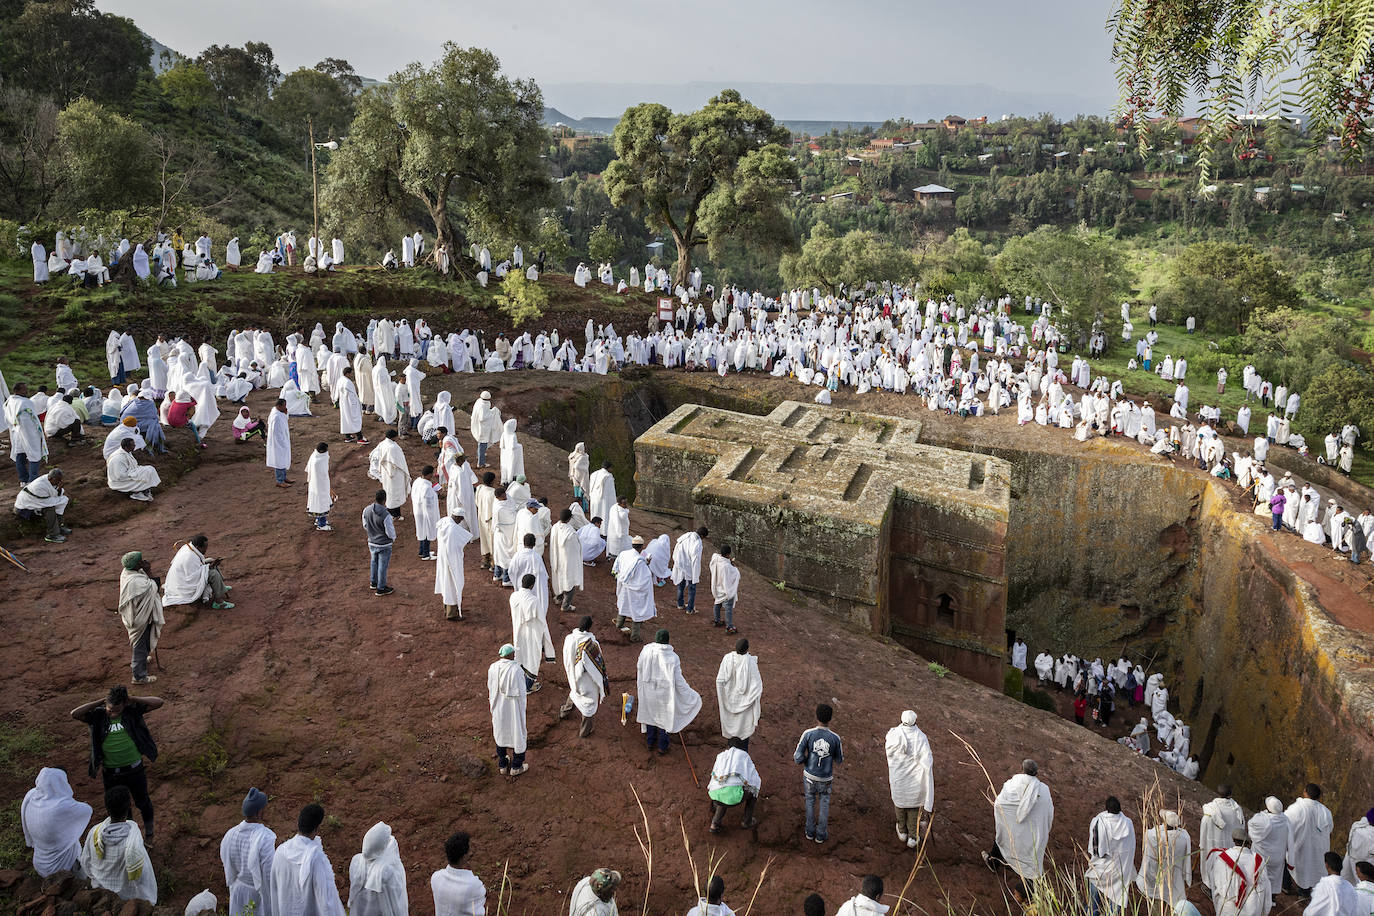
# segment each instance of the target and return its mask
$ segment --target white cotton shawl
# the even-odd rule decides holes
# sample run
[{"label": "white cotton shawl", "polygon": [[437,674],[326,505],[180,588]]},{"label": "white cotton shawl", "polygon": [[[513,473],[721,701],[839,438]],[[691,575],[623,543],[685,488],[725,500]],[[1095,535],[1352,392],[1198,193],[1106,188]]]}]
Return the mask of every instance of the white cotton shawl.
[{"label": "white cotton shawl", "polygon": [[389,826],[380,822],[367,831],[363,840],[362,851],[353,858],[350,867],[350,881],[349,912],[355,916],[405,916],[408,912],[405,871],[399,853],[398,845]]},{"label": "white cotton shawl", "polygon": [[164,606],[171,606],[191,604],[199,600],[206,588],[210,568],[204,556],[190,543],[182,545],[174,557],[168,569],[164,586],[163,602]]},{"label": "white cotton shawl", "polygon": [[689,686],[682,674],[680,660],[669,644],[651,643],[643,647],[637,663],[637,683],[639,694],[637,720],[642,726],[653,725],[671,733],[679,732],[694,720],[702,705],[700,695]]},{"label": "white cotton shawl", "polygon": [[75,799],[65,772],[58,768],[44,767],[38,774],[34,788],[25,795],[21,807],[21,819],[25,843],[34,850],[34,869],[41,877],[71,869],[80,854],[80,839],[92,816],[92,807]]},{"label": "white cotton shawl", "polygon": [[757,656],[732,651],[722,658],[715,681],[717,692],[722,734],[726,738],[737,738],[748,739],[756,729],[760,716],[763,684],[758,669]]}]

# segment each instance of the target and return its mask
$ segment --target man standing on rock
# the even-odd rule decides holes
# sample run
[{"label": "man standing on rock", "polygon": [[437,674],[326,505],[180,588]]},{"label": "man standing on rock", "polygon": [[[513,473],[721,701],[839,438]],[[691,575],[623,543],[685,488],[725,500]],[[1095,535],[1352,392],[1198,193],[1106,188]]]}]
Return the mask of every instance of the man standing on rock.
[{"label": "man standing on rock", "polygon": [[500,647],[498,660],[489,667],[487,680],[494,738],[497,746],[498,770],[501,775],[517,776],[529,770],[525,758],[527,737],[526,714],[527,680],[525,672],[515,657],[515,647],[509,643]]},{"label": "man standing on rock", "polygon": [[762,683],[756,656],[748,655],[749,641],[742,638],[737,642],[734,650],[722,658],[715,681],[723,737],[739,739],[741,748],[748,750],[749,740],[757,727],[761,712]]},{"label": "man standing on rock", "polygon": [[644,732],[648,749],[662,756],[668,753],[671,736],[678,733],[694,720],[701,707],[701,696],[689,686],[682,674],[680,660],[670,644],[668,629],[659,629],[653,642],[642,649],[637,664],[637,680],[638,700],[637,719]]},{"label": "man standing on rock", "polygon": [[1022,772],[1007,780],[994,802],[995,838],[993,848],[983,854],[983,861],[993,870],[1010,865],[1028,888],[1044,875],[1043,858],[1053,821],[1053,805],[1050,790],[1038,778],[1038,767],[1035,761],[1026,758],[1022,765]]},{"label": "man standing on rock", "polygon": [[144,721],[144,714],[162,707],[164,701],[154,696],[130,696],[124,687],[118,686],[111,689],[105,698],[84,704],[71,712],[71,717],[88,725],[90,733],[89,774],[93,779],[99,769],[105,790],[120,787],[127,789],[142,815],[145,835],[150,842],[154,834],[154,809],[148,794],[145,758],[149,763],[157,760],[158,750]]},{"label": "man standing on rock", "polygon": [[266,794],[253,786],[248,792],[241,805],[243,820],[226,832],[221,842],[220,854],[229,890],[228,916],[240,916],[250,909],[260,916],[272,916],[272,867],[277,838],[275,833],[262,823],[262,813],[269,801]]},{"label": "man standing on rock", "polygon": [[1285,811],[1289,824],[1289,836],[1286,860],[1289,869],[1285,872],[1284,891],[1306,899],[1311,897],[1312,889],[1325,874],[1324,856],[1330,849],[1330,838],[1334,823],[1330,810],[1319,802],[1323,790],[1317,784],[1308,784],[1305,788],[1304,796],[1297,799]]},{"label": "man standing on rock", "polygon": [[595,715],[609,691],[609,683],[598,641],[592,633],[593,622],[591,616],[583,616],[576,627],[565,639],[562,652],[563,665],[570,687],[568,698],[559,711],[559,719],[565,718],[576,708],[583,718],[578,737],[585,738],[592,734]]},{"label": "man standing on rock", "polygon": [[902,712],[900,724],[889,730],[885,738],[885,750],[888,764],[890,791],[896,817],[896,830],[898,838],[910,848],[919,846],[919,827],[922,809],[928,814],[933,810],[933,757],[927,737],[917,725],[917,713],[911,709]]},{"label": "man standing on rock", "polygon": [[[1232,799],[1231,785],[1223,783],[1217,787],[1218,797],[1203,806],[1199,834],[1200,874],[1204,885],[1211,890],[1211,870],[1209,859],[1213,852],[1227,849],[1236,830],[1245,827],[1244,813],[1240,805]],[[1156,677],[1163,678],[1158,675],[1151,675],[1151,681]]]},{"label": "man standing on rock", "polygon": [[325,811],[320,805],[312,803],[305,806],[298,815],[298,833],[275,850],[270,880],[271,894],[270,916],[345,916],[345,911],[336,886],[332,867],[316,834],[325,817]]},{"label": "man standing on rock", "polygon": [[835,764],[844,763],[840,737],[828,727],[834,711],[827,703],[816,706],[816,726],[803,733],[794,752],[794,762],[804,767],[803,773],[805,812],[805,837],[819,844],[825,843],[828,837],[828,817]]}]

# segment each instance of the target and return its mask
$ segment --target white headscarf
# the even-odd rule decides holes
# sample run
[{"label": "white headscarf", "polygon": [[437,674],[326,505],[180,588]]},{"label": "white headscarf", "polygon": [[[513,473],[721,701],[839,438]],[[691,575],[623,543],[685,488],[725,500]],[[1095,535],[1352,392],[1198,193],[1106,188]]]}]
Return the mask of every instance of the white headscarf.
[{"label": "white headscarf", "polygon": [[[399,849],[390,827],[382,821],[369,828],[363,839],[362,851],[353,858],[350,871],[353,886],[350,895],[350,911],[380,912],[385,916],[406,916],[408,909],[405,871],[399,855]],[[357,898],[360,889],[377,896],[377,907],[360,907]]]},{"label": "white headscarf", "polygon": [[92,811],[90,806],[75,799],[66,774],[62,769],[44,767],[38,773],[35,785],[24,797],[21,807],[21,820],[26,844],[34,849],[34,867],[40,876],[71,869],[79,854],[81,837],[91,819]]}]

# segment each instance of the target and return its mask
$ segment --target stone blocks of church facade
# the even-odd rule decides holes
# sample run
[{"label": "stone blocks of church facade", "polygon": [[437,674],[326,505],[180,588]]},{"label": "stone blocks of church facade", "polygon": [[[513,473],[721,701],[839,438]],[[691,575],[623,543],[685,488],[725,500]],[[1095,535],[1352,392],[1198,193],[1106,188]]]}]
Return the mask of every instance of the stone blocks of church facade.
[{"label": "stone blocks of church facade", "polygon": [[1006,592],[1005,537],[1008,517],[1010,468],[1002,459],[921,444],[919,421],[786,401],[764,418],[690,404],[678,408],[635,441],[637,506],[686,517],[709,527],[715,545],[729,543],[738,561],[774,581],[806,593],[845,621],[898,642],[987,686],[1000,687],[1005,640]]}]

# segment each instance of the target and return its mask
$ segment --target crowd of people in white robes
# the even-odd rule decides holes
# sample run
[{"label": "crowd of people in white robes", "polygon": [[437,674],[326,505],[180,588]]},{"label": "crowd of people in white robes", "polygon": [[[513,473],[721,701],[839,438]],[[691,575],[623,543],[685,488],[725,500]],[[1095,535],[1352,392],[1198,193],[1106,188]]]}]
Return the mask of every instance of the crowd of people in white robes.
[{"label": "crowd of people in white robes", "polygon": [[[473,404],[468,428],[477,466],[471,464],[448,391],[425,398],[430,373],[523,370],[609,372],[626,365],[771,374],[828,395],[842,385],[859,393],[880,390],[921,397],[930,409],[974,417],[1016,406],[1019,421],[1073,430],[1076,437],[1123,434],[1151,446],[1183,436],[1092,372],[1085,359],[1059,366],[1060,333],[1045,306],[1026,328],[1012,320],[1010,300],[973,305],[919,300],[895,288],[853,303],[797,289],[775,300],[731,288],[710,301],[710,324],[698,273],[678,293],[675,325],[626,335],[589,321],[581,345],[555,331],[486,338],[469,330],[441,334],[421,319],[380,317],[362,327],[292,333],[280,346],[264,328],[233,329],[223,348],[161,337],[146,351],[148,378],[98,400],[100,421],[115,425],[106,442],[109,487],[141,498],[158,485],[155,470],[132,457],[163,439],[175,406],[202,444],[216,423],[220,397],[239,405],[256,389],[276,389],[280,396],[265,425],[265,460],[281,486],[293,461],[289,420],[336,408],[343,441],[366,445],[365,420],[389,431],[369,455],[369,474],[382,487],[386,509],[398,516],[409,503],[421,556],[435,561],[435,593],[452,619],[461,619],[468,544],[477,544],[494,589],[510,588],[511,635],[488,668],[488,697],[500,772],[511,778],[528,771],[526,709],[544,662],[561,662],[570,688],[560,715],[580,714],[584,738],[607,699],[641,726],[648,747],[663,753],[700,712],[702,701],[663,627],[639,651],[634,699],[613,697],[589,616],[566,635],[558,658],[546,614],[554,602],[570,612],[591,568],[608,556],[616,590],[617,626],[632,641],[658,613],[656,589],[668,587],[684,614],[694,613],[706,532],[636,536],[609,466],[592,471],[584,445],[567,456],[571,501],[555,520],[547,496],[560,482],[529,480],[516,418],[503,417],[487,392]],[[235,857],[229,896],[250,886],[262,894],[279,872],[294,879],[274,887],[281,913],[300,911],[313,891],[319,912],[342,912],[315,831],[313,810],[265,867],[265,829],[245,829],[224,847]],[[722,811],[761,791],[747,745],[762,716],[762,680],[746,640],[738,642],[714,671],[723,742],[708,790]],[[1132,883],[1157,900],[1178,897],[1172,859],[1185,845],[1177,812],[1163,812],[1149,830],[1162,840],[1136,869],[1133,825],[1110,807],[1090,828],[1088,878],[1111,902],[1120,902]],[[1163,680],[1121,660],[1110,665],[1041,653],[1034,666],[1039,676],[1093,695],[1137,687],[1151,711],[1160,760],[1191,778],[1198,776],[1187,727],[1170,714]],[[1053,810],[1048,790],[1031,768],[1008,781],[994,803],[998,857],[1028,881],[1040,877]],[[884,738],[899,842],[915,846],[935,800],[930,745],[909,710]],[[383,823],[368,831],[351,873],[364,912],[404,911],[404,876],[395,839]],[[1286,852],[1299,889],[1318,886],[1312,857],[1331,821],[1306,802],[1290,807]],[[724,546],[709,561],[713,623],[733,631],[739,574]],[[308,462],[306,506],[318,530],[331,531],[328,449],[315,447]],[[45,455],[29,420],[47,412],[5,401],[12,442]],[[413,432],[437,448],[432,472],[412,477],[396,438]],[[139,352],[128,333],[113,331],[106,347],[112,377],[141,369]],[[1199,843],[1204,883],[1237,860],[1219,833]],[[64,844],[81,809],[54,803],[49,818],[33,807],[34,839],[46,823]],[[134,843],[114,812],[94,844],[108,850],[121,838],[135,857]],[[247,438],[255,422],[245,405],[232,425],[235,440]],[[337,254],[311,239],[307,247],[318,268]],[[69,365],[56,372],[64,396],[80,386]],[[41,777],[35,792],[63,800],[54,776]],[[424,242],[407,236],[401,261],[413,264]],[[667,274],[646,264],[645,285],[663,286]],[[1145,720],[1131,746],[1148,751]],[[1223,904],[1234,885],[1217,879]],[[294,258],[294,236],[281,241]],[[491,252],[474,254],[486,269]]]}]

